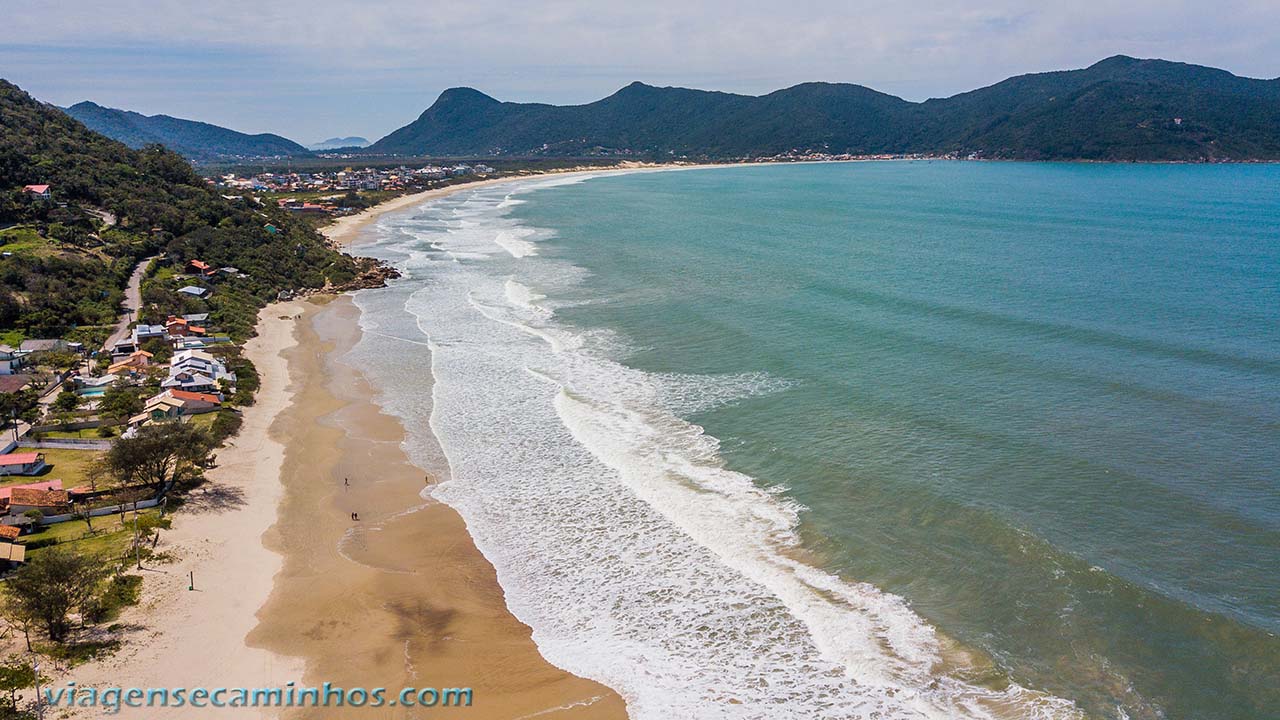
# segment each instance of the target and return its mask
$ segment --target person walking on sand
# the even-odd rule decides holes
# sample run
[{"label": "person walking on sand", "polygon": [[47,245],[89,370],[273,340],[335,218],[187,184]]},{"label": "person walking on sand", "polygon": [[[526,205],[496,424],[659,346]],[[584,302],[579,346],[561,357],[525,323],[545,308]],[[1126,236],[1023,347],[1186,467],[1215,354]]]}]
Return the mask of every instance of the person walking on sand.
[{"label": "person walking on sand", "polygon": [[351,514],[351,518],[354,522],[359,520],[357,512],[352,512]]},{"label": "person walking on sand", "polygon": [[349,480],[348,478],[344,478],[344,486],[349,487]]}]

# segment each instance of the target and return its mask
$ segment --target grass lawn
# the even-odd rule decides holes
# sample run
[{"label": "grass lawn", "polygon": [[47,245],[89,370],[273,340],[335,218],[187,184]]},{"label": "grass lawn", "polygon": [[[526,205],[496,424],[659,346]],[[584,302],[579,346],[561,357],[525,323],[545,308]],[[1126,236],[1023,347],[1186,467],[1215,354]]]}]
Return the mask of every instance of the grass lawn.
[{"label": "grass lawn", "polygon": [[207,430],[211,427],[218,416],[221,412],[228,412],[226,411],[216,411],[190,416],[188,423],[196,427]]},{"label": "grass lawn", "polygon": [[34,228],[19,226],[0,231],[0,252],[10,252],[16,254],[38,254],[51,249],[54,245],[53,241],[41,237]]},{"label": "grass lawn", "polygon": [[18,348],[23,340],[26,339],[25,334],[19,330],[10,330],[0,333],[0,344],[8,345],[13,348]]},{"label": "grass lawn", "polygon": [[61,480],[65,489],[90,484],[88,469],[91,463],[103,454],[101,450],[55,449],[44,448],[34,450],[44,454],[46,463],[51,466],[48,471],[36,476],[0,476],[0,486],[16,485],[53,480]]},{"label": "grass lawn", "polygon": [[53,430],[41,432],[41,437],[48,439],[96,439],[94,440],[109,439],[99,436],[97,428],[87,428],[87,429],[64,431]]},{"label": "grass lawn", "polygon": [[[132,548],[134,533],[133,522],[134,512],[128,511],[122,524],[119,513],[92,518],[93,529],[92,534],[83,520],[74,520],[46,526],[39,531],[22,537],[19,542],[29,546],[34,543],[56,540],[56,544],[29,549],[26,558],[38,555],[53,546],[79,553],[89,553],[105,558],[119,558]],[[139,511],[139,517],[160,515],[158,509],[153,508]]]}]

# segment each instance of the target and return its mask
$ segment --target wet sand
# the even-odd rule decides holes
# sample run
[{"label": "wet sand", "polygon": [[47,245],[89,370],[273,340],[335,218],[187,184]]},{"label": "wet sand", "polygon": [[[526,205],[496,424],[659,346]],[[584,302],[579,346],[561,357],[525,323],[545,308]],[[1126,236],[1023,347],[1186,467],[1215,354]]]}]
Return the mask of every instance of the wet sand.
[{"label": "wet sand", "polygon": [[[429,478],[407,460],[400,446],[404,429],[371,401],[372,390],[356,370],[337,359],[359,339],[358,310],[348,297],[308,302],[296,329],[297,345],[285,353],[293,380],[293,403],[275,420],[270,433],[286,446],[281,478],[284,490],[276,525],[263,537],[268,547],[284,555],[283,567],[247,643],[281,655],[304,658],[307,667],[298,685],[315,686],[327,682],[343,687],[387,687],[392,697],[403,687],[472,688],[474,704],[468,709],[409,710],[402,707],[363,711],[379,718],[425,717],[448,713],[488,719],[545,718],[549,720],[626,717],[623,700],[610,689],[558,669],[541,658],[527,628],[508,612],[493,568],[473,545],[462,519],[452,508],[421,497]],[[352,717],[352,709],[294,711],[285,717]]]}]

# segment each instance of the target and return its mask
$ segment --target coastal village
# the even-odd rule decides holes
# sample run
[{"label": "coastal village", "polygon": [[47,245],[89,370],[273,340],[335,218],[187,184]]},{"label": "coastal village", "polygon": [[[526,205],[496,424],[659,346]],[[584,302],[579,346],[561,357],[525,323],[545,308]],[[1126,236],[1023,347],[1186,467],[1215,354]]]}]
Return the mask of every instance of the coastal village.
[{"label": "coastal village", "polygon": [[[246,176],[229,173],[208,181],[222,192],[250,193],[259,202],[274,200],[279,207],[295,215],[318,217],[339,217],[359,212],[380,200],[395,194],[423,191],[451,183],[488,177],[498,172],[492,167],[481,163],[458,163],[450,166],[430,165],[414,168],[403,166],[382,169],[368,168],[308,172],[296,171],[269,171]],[[225,195],[229,199],[243,197],[239,195]]]},{"label": "coastal village", "polygon": [[[236,364],[243,365],[238,345],[210,321],[210,313],[167,314],[156,323],[127,310],[104,346],[94,348],[61,339],[24,339],[18,346],[0,345],[0,397],[9,409],[7,436],[0,452],[0,570],[10,570],[27,561],[29,554],[63,543],[90,540],[140,555],[141,536],[124,530],[144,511],[154,508],[147,526],[154,527],[179,472],[150,477],[115,468],[107,457],[117,443],[139,439],[149,429],[181,425],[206,430],[211,438],[224,439],[238,428],[236,404],[248,398],[239,394]],[[179,293],[201,301],[211,296],[220,280],[244,275],[234,268],[214,268],[194,257],[169,278]],[[205,447],[171,448],[175,466],[181,457],[198,463]],[[113,524],[93,519],[115,516]]]}]

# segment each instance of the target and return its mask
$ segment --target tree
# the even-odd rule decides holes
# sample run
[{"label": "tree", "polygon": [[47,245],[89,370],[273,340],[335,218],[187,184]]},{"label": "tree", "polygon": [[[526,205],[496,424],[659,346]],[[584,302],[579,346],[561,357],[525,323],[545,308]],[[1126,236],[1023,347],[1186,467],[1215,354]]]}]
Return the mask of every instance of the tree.
[{"label": "tree", "polygon": [[108,574],[107,566],[93,556],[73,553],[53,547],[45,550],[13,574],[7,581],[7,600],[11,615],[28,618],[44,629],[50,640],[63,643],[71,629],[70,615],[88,608],[95,596],[99,586]]},{"label": "tree", "polygon": [[184,470],[203,461],[211,448],[208,436],[198,428],[180,423],[165,423],[142,426],[134,437],[117,439],[106,455],[106,464],[116,475],[127,482],[147,485],[159,492],[178,479]]},{"label": "tree", "polygon": [[82,398],[73,392],[63,390],[57,397],[52,404],[52,409],[65,413],[69,413],[75,411],[80,405]]},{"label": "tree", "polygon": [[10,656],[0,664],[0,693],[6,693],[8,697],[0,696],[0,717],[7,718],[31,718],[36,716],[29,712],[19,711],[18,706],[19,701],[18,692],[35,686],[38,680],[36,671],[31,663],[19,656]]},{"label": "tree", "polygon": [[126,419],[144,410],[144,404],[137,391],[121,382],[117,382],[105,390],[98,406],[99,413],[104,416],[116,419]]}]

